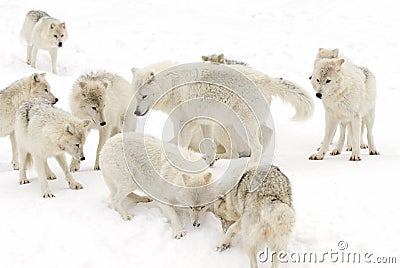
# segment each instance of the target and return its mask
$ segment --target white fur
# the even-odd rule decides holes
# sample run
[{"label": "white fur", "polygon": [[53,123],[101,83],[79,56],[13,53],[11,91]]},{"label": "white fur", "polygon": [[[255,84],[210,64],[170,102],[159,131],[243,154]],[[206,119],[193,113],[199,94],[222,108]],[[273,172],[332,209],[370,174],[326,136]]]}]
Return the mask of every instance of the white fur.
[{"label": "white fur", "polygon": [[19,167],[18,160],[18,152],[17,150],[14,132],[15,122],[15,114],[21,102],[32,97],[41,97],[46,98],[49,102],[54,103],[58,100],[55,97],[50,91],[50,86],[45,77],[45,73],[41,74],[34,73],[30,77],[26,77],[16,81],[0,92],[0,137],[8,136],[9,134],[12,146],[12,166],[16,171]]},{"label": "white fur", "polygon": [[[111,205],[121,216],[125,220],[130,220],[134,217],[129,214],[121,203],[128,197],[136,203],[150,201],[148,198],[140,197],[132,192],[139,188],[134,182],[126,164],[126,160],[133,164],[134,168],[132,170],[134,177],[148,178],[154,174],[150,171],[154,168],[160,175],[178,185],[199,185],[198,179],[204,179],[205,184],[210,178],[207,172],[196,175],[189,175],[178,171],[170,165],[168,161],[163,156],[162,145],[161,141],[151,136],[141,134],[141,133],[128,132],[126,133],[118,134],[107,140],[100,155],[100,167],[105,181],[110,191]],[[157,202],[158,205],[170,222],[176,239],[183,237],[186,233],[175,210],[172,206],[167,205]],[[149,157],[153,166],[148,166],[146,161]],[[146,148],[143,148],[143,139],[146,139]]]},{"label": "white fur", "polygon": [[367,136],[369,148],[369,154],[374,155],[379,154],[375,146],[372,133],[375,115],[376,86],[375,77],[367,68],[356,66],[346,59],[320,59],[316,61],[311,81],[314,88],[319,95],[320,93],[325,109],[325,119],[326,123],[324,140],[317,153],[310,156],[310,160],[321,160],[329,149],[329,145],[332,139],[338,123],[342,124],[342,136],[333,154],[337,154],[341,152],[344,142],[344,130],[345,124],[349,124],[352,150],[352,154],[349,160],[356,161],[361,160],[360,153],[360,139],[362,122],[364,122],[367,129]]},{"label": "white fur", "polygon": [[46,12],[36,10],[32,10],[27,13],[21,32],[21,37],[27,42],[27,64],[31,65],[34,68],[36,68],[36,61],[38,50],[47,50],[51,56],[52,66],[52,72],[56,74],[57,58],[58,49],[63,46],[68,37],[68,33],[64,23],[61,23],[59,20],[49,16]]},{"label": "white fur", "polygon": [[[95,128],[99,130],[99,141],[96,155],[96,159],[94,169],[99,170],[99,154],[104,144],[108,138],[122,131],[125,114],[134,92],[131,87],[129,82],[122,77],[118,75],[107,72],[95,72],[97,73],[82,74],[74,84],[70,98],[70,105],[72,113],[79,118],[92,120],[91,128]],[[131,121],[127,122],[129,130],[135,130],[136,126],[136,117],[133,116]],[[73,160],[70,167],[70,171],[76,171],[80,169],[79,161]]]},{"label": "white fur", "polygon": [[25,184],[30,182],[26,177],[26,170],[32,157],[41,185],[43,198],[54,197],[48,186],[47,180],[52,174],[47,165],[47,159],[54,156],[65,174],[65,178],[71,189],[82,189],[83,187],[79,182],[75,181],[69,171],[65,156],[65,152],[69,153],[73,158],[80,159],[84,159],[83,146],[90,121],[88,120],[83,121],[62,110],[52,107],[50,103],[43,99],[34,98],[27,101],[23,102],[16,113],[15,134],[19,152],[21,165],[20,172],[20,184]]}]

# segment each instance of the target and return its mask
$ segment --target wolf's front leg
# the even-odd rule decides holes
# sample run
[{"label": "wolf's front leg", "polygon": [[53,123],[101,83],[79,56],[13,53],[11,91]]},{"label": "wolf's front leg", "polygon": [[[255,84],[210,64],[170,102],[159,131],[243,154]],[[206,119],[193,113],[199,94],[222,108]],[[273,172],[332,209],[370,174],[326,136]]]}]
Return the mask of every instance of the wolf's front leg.
[{"label": "wolf's front leg", "polygon": [[359,161],[361,160],[360,153],[360,142],[361,122],[361,117],[357,114],[350,122],[350,129],[352,148],[352,154],[349,160],[352,161]]},{"label": "wolf's front leg", "polygon": [[177,239],[179,239],[186,235],[186,233],[183,229],[183,227],[179,218],[174,208],[172,207],[158,202],[158,205],[163,212],[164,214],[170,222],[174,234],[174,238]]},{"label": "wolf's front leg", "polygon": [[343,122],[341,122],[340,125],[340,136],[336,147],[331,153],[331,155],[337,155],[341,154],[341,152],[343,148],[345,142],[346,130],[347,123]]},{"label": "wolf's front leg", "polygon": [[216,250],[220,252],[225,250],[229,248],[231,245],[232,240],[235,235],[241,230],[241,219],[239,219],[239,220],[232,224],[227,231],[224,238],[219,244],[216,249]]},{"label": "wolf's front leg", "polygon": [[100,128],[99,131],[99,140],[98,147],[96,153],[96,158],[95,163],[94,170],[100,170],[99,161],[99,159],[100,153],[106,141],[110,136],[110,132],[112,127],[109,124],[105,126]]},{"label": "wolf's front leg", "polygon": [[30,62],[32,63],[30,65],[34,68],[36,68],[36,62],[38,50],[39,49],[35,47],[33,46],[32,45],[31,60]]},{"label": "wolf's front leg", "polygon": [[335,119],[330,115],[326,112],[325,113],[325,135],[321,146],[316,154],[312,154],[309,158],[311,160],[321,160],[323,159],[325,154],[329,149],[330,142],[331,142],[336,131],[337,125],[338,123],[336,119]]},{"label": "wolf's front leg", "polygon": [[11,160],[12,167],[14,170],[18,170],[19,168],[18,154],[18,150],[15,137],[14,131],[9,135],[10,137],[10,139],[12,147],[12,162]]},{"label": "wolf's front leg", "polygon": [[34,165],[38,174],[40,182],[41,182],[42,196],[44,198],[50,198],[55,197],[51,192],[49,188],[47,179],[45,167],[47,159],[43,159],[38,157],[34,157],[33,159]]},{"label": "wolf's front leg", "polygon": [[63,154],[62,154],[55,156],[55,157],[61,168],[65,176],[66,181],[67,181],[70,188],[75,190],[82,189],[83,187],[79,182],[75,181],[70,172],[68,168],[68,165],[65,156],[64,152]]},{"label": "wolf's front leg", "polygon": [[52,65],[52,72],[55,74],[57,74],[57,68],[56,70],[57,60],[57,56],[58,48],[53,48],[49,50],[49,53],[51,57]]}]

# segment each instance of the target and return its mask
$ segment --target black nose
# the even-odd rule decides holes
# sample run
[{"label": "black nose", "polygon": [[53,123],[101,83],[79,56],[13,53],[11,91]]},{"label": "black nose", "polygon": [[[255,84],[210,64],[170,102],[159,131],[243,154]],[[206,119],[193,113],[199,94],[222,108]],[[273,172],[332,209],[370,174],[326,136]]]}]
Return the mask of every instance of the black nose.
[{"label": "black nose", "polygon": [[80,160],[80,161],[84,161],[85,159],[85,157],[81,157]]},{"label": "black nose", "polygon": [[322,98],[322,94],[320,93],[316,93],[316,97],[321,99]]},{"label": "black nose", "polygon": [[309,79],[310,81],[312,78],[312,76],[310,76]]},{"label": "black nose", "polygon": [[106,122],[104,121],[100,123],[100,126],[105,126],[106,124]]},{"label": "black nose", "polygon": [[133,113],[137,116],[141,116],[141,113],[137,110]]},{"label": "black nose", "polygon": [[58,102],[58,98],[55,98],[54,104]]},{"label": "black nose", "polygon": [[59,42],[58,45],[58,47],[62,47],[62,42]]}]

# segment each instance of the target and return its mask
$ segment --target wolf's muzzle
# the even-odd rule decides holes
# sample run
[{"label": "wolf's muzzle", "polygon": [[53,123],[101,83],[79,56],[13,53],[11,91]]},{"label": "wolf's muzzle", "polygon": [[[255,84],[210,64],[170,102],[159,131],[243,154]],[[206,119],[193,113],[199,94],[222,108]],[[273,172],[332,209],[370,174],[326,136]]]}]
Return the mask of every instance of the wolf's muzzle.
[{"label": "wolf's muzzle", "polygon": [[104,121],[102,122],[100,122],[100,126],[105,126],[106,124],[106,122]]},{"label": "wolf's muzzle", "polygon": [[322,94],[320,93],[316,93],[316,97],[320,99],[322,98]]},{"label": "wolf's muzzle", "polygon": [[84,161],[85,159],[85,157],[81,157],[80,160],[80,161]]},{"label": "wolf's muzzle", "polygon": [[58,47],[62,47],[63,43],[62,45],[62,42],[59,42],[58,45]]}]

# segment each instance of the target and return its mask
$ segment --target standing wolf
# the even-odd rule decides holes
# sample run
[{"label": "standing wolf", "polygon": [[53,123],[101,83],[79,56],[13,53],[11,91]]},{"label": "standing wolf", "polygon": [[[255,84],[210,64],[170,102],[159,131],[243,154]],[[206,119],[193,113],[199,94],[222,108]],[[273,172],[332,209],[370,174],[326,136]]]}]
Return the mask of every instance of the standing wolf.
[{"label": "standing wolf", "polygon": [[68,33],[64,22],[61,23],[60,21],[52,17],[44,11],[32,10],[27,13],[21,32],[21,36],[27,43],[27,64],[33,66],[31,67],[36,68],[36,61],[38,50],[41,49],[49,51],[52,63],[52,72],[56,74],[57,56],[58,49],[61,48],[68,37]]},{"label": "standing wolf", "polygon": [[16,81],[0,92],[0,138],[9,135],[10,137],[12,148],[12,161],[11,163],[14,170],[19,169],[17,145],[16,144],[14,132],[15,122],[15,114],[21,102],[33,97],[42,97],[46,99],[51,103],[55,104],[58,100],[50,91],[50,86],[45,77],[45,73],[41,74],[35,73],[30,76]]},{"label": "standing wolf", "polygon": [[[367,130],[367,137],[370,155],[375,155],[379,154],[375,146],[372,131],[375,118],[376,83],[374,74],[366,68],[357,66],[346,59],[340,58],[324,58],[316,60],[313,74],[311,80],[313,87],[316,91],[316,96],[321,99],[325,108],[325,136],[322,144],[317,153],[310,156],[309,160],[321,160],[329,149],[329,145],[334,135],[338,124],[349,124],[349,131],[351,139],[352,154],[350,158],[351,161],[357,161],[361,160],[360,153],[360,141],[362,122],[365,123]],[[339,154],[343,148],[344,138],[342,138],[337,147],[331,154]]]},{"label": "standing wolf", "polygon": [[[99,170],[99,155],[102,148],[107,139],[117,133],[121,132],[124,119],[125,113],[129,104],[134,91],[132,91],[130,83],[120,76],[109,72],[92,72],[90,73],[81,75],[74,84],[70,98],[70,105],[72,114],[82,119],[92,119],[91,128],[95,128],[99,130],[99,141],[96,155],[96,159],[94,169]],[[80,166],[79,160],[74,159],[71,163],[70,170],[75,171],[79,170]],[[130,124],[127,129],[134,131],[136,126],[136,121],[127,122]],[[136,119],[136,117],[131,118]]]},{"label": "standing wolf", "polygon": [[[153,169],[164,178],[178,185],[193,186],[204,185],[211,181],[212,174],[206,171],[195,174],[188,174],[178,171],[176,167],[172,167],[168,160],[162,155],[164,154],[162,141],[151,136],[140,133],[128,132],[122,134],[118,134],[107,140],[100,155],[100,167],[105,181],[111,193],[111,205],[121,216],[125,220],[131,220],[133,216],[128,213],[121,203],[128,197],[135,202],[147,202],[151,200],[146,197],[138,196],[132,192],[139,188],[134,181],[126,163],[133,163],[132,173],[135,178],[144,178],[149,181],[153,180],[154,173]],[[175,239],[183,237],[186,233],[178,216],[174,207],[162,203],[157,201],[157,204],[171,223]],[[143,149],[143,140],[145,140],[146,147]],[[150,159],[152,165],[148,164],[147,159]],[[176,155],[171,156],[175,159]],[[205,161],[202,165],[206,166]]]},{"label": "standing wolf", "polygon": [[[242,240],[244,248],[250,260],[252,268],[257,268],[257,253],[266,243],[275,252],[285,251],[287,247],[288,242],[295,220],[295,213],[292,204],[292,193],[290,183],[287,177],[282,173],[278,167],[272,166],[266,166],[257,170],[253,169],[246,172],[239,181],[237,185],[227,194],[211,204],[211,211],[225,222],[234,222],[228,229],[223,240],[217,247],[217,251],[222,251],[230,247],[234,236],[240,232],[242,236]],[[254,179],[261,180],[261,185],[254,191],[250,191],[249,184]],[[275,261],[271,266],[274,268],[278,267],[279,263]]]},{"label": "standing wolf", "polygon": [[82,189],[83,187],[79,182],[75,181],[69,171],[65,156],[65,152],[69,153],[74,159],[84,160],[83,146],[90,120],[83,121],[62,110],[51,106],[49,102],[41,98],[34,98],[22,103],[16,114],[15,133],[17,143],[21,162],[19,183],[22,184],[30,183],[26,176],[26,170],[32,159],[38,175],[41,185],[43,198],[50,198],[54,196],[49,189],[47,179],[49,171],[46,161],[51,157],[55,157],[65,175],[66,180],[71,189]]}]

